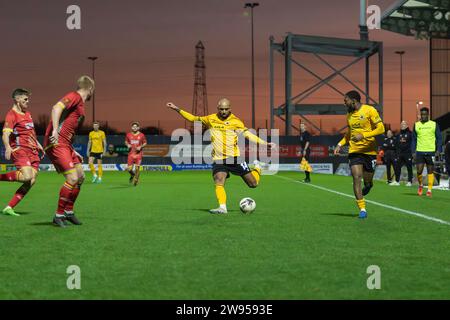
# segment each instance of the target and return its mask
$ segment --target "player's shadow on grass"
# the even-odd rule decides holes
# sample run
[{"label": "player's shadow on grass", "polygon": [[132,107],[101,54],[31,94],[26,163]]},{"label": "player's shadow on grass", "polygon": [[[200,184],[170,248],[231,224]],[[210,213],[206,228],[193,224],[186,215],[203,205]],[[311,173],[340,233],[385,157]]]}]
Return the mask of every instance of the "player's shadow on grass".
[{"label": "player's shadow on grass", "polygon": [[123,185],[122,185],[110,187],[107,189],[121,189],[135,187],[131,184],[125,184]]},{"label": "player's shadow on grass", "polygon": [[54,227],[53,223],[50,221],[46,221],[48,222],[39,222],[33,223],[30,225],[37,226],[49,226]]},{"label": "player's shadow on grass", "polygon": [[[227,215],[225,214],[214,214],[210,213],[210,209],[200,208],[202,209],[193,209],[193,210],[206,212],[211,215]],[[231,213],[235,213],[240,211],[238,210],[228,210],[228,214]]]},{"label": "player's shadow on grass", "polygon": [[32,213],[30,212],[24,212],[16,211],[17,214],[22,215],[28,215]]},{"label": "player's shadow on grass", "polygon": [[338,216],[342,217],[353,218],[360,216],[358,214],[344,213],[322,213],[322,215]]}]

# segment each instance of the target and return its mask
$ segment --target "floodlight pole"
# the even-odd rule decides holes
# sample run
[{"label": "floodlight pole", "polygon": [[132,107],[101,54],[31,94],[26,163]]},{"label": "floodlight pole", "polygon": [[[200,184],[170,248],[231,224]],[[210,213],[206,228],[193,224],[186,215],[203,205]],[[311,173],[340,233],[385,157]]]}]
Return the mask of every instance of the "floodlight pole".
[{"label": "floodlight pole", "polygon": [[[92,61],[92,78],[95,82],[95,62],[98,58],[99,57],[92,56],[87,58]],[[92,97],[92,121],[95,122],[95,90]]]},{"label": "floodlight pole", "polygon": [[394,52],[400,56],[400,122],[403,121],[403,56],[405,53],[405,51],[396,51]]},{"label": "floodlight pole", "polygon": [[254,51],[254,28],[253,11],[254,7],[259,6],[259,3],[255,2],[251,3],[246,3],[244,7],[245,8],[250,8],[251,10],[251,43],[252,51],[251,55],[252,65],[252,128],[256,129],[255,128],[255,76],[255,72]]}]

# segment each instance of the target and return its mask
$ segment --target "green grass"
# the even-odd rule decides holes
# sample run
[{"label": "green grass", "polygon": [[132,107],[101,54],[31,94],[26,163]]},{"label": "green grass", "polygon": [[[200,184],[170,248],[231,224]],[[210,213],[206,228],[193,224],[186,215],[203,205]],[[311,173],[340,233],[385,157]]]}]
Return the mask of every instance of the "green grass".
[{"label": "green grass", "polygon": [[[278,176],[263,176],[261,185],[256,189],[248,189],[240,178],[233,176],[226,184],[229,212],[226,216],[208,214],[207,210],[217,206],[210,172],[151,172],[141,174],[141,185],[130,187],[126,173],[106,172],[103,184],[93,185],[88,181],[83,187],[76,206],[77,215],[84,224],[63,229],[54,227],[50,224],[56,205],[58,192],[63,179],[55,173],[41,173],[35,186],[15,211],[24,214],[20,217],[0,216],[0,299],[450,299],[450,226],[369,204],[368,208],[369,218],[365,221],[358,221],[355,200],[288,180],[303,178],[299,173],[282,173]],[[416,188],[392,187],[376,181],[375,187],[367,198],[376,201],[450,221],[450,192],[435,190],[432,199],[415,196]],[[313,184],[352,194],[351,178],[336,176],[312,175]],[[81,290],[68,290],[66,269],[70,264],[81,267]],[[381,269],[381,290],[368,290],[366,268],[377,264]],[[257,210],[251,215],[240,214],[238,201],[246,195],[257,201]],[[2,205],[8,202],[18,184],[1,182],[0,197]]]}]

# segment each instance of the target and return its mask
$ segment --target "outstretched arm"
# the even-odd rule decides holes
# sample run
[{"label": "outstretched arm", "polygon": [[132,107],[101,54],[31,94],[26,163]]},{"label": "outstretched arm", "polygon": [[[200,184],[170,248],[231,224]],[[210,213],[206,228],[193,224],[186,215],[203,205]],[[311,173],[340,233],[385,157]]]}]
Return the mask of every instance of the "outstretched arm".
[{"label": "outstretched arm", "polygon": [[182,117],[191,122],[197,121],[201,121],[201,117],[193,115],[188,112],[181,109],[177,106],[170,102],[168,104],[167,102],[167,107],[178,112]]},{"label": "outstretched arm", "polygon": [[254,134],[247,130],[243,132],[243,136],[250,141],[251,141],[258,144],[264,145],[269,144],[266,141],[260,138]]},{"label": "outstretched arm", "polygon": [[272,142],[268,142],[260,138],[256,135],[251,132],[247,129],[241,121],[236,128],[235,131],[238,135],[242,134],[246,139],[257,144],[270,146],[270,148],[275,148],[276,144]]}]

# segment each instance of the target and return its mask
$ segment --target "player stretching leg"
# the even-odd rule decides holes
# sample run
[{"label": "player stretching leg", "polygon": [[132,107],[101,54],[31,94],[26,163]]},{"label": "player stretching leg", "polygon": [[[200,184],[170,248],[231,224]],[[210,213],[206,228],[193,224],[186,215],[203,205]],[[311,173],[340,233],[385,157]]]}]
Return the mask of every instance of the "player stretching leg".
[{"label": "player stretching leg", "polygon": [[24,89],[16,89],[12,94],[14,104],[11,110],[7,113],[6,118],[4,123],[2,139],[6,149],[4,157],[8,160],[12,159],[17,170],[0,175],[0,181],[17,182],[21,182],[22,184],[6,207],[3,209],[3,213],[12,216],[19,216],[19,214],[15,213],[14,208],[25,196],[34,184],[37,176],[40,162],[39,151],[44,151],[37,139],[32,118],[28,108],[30,92]]},{"label": "player stretching leg", "polygon": [[131,128],[131,132],[127,133],[126,137],[125,142],[129,150],[127,165],[127,170],[130,174],[129,183],[133,182],[134,186],[138,185],[140,173],[140,167],[142,160],[143,152],[143,148],[147,145],[147,141],[145,135],[138,130],[140,130],[140,126],[138,122],[133,122]]},{"label": "player stretching leg", "polygon": [[[92,183],[101,183],[102,181],[103,170],[102,163],[102,158],[107,146],[105,131],[99,130],[100,124],[96,120],[93,124],[93,130],[89,134],[89,139],[87,149],[87,153],[89,166],[90,170],[93,175]],[[94,164],[94,160],[97,160],[98,168],[98,175],[97,175]]]},{"label": "player stretching leg", "polygon": [[[373,178],[376,162],[377,146],[375,136],[383,134],[385,129],[381,119],[376,109],[369,105],[361,104],[361,95],[356,91],[349,91],[344,98],[344,103],[348,109],[347,119],[348,125],[348,130],[346,134],[336,147],[334,153],[335,155],[339,154],[341,147],[349,143],[349,161],[353,178],[353,187],[357,205],[360,211],[359,216],[362,219],[367,217],[364,196],[368,194],[373,185]],[[364,179],[364,189],[361,185],[361,179]]]},{"label": "player stretching leg", "polygon": [[276,146],[275,143],[268,143],[248,131],[241,120],[231,113],[231,104],[229,100],[224,98],[218,101],[217,109],[218,113],[205,116],[195,116],[181,109],[172,103],[167,103],[168,107],[176,111],[188,121],[200,121],[211,130],[211,138],[213,149],[213,177],[215,185],[215,193],[220,207],[210,210],[211,213],[223,214],[227,213],[226,200],[225,183],[226,179],[230,177],[230,172],[241,177],[250,188],[256,188],[260,180],[261,170],[257,164],[251,171],[246,162],[239,163],[238,158],[240,154],[237,142],[240,134],[251,141],[264,145],[268,144],[272,148]]},{"label": "player stretching leg", "polygon": [[427,166],[428,180],[428,189],[426,195],[431,198],[432,194],[432,189],[434,181],[434,168],[433,155],[437,157],[442,150],[442,136],[439,128],[436,122],[429,120],[429,110],[425,107],[420,110],[420,121],[416,122],[413,129],[412,147],[412,151],[415,156],[417,171],[417,176],[419,185],[418,192],[419,197],[423,194],[423,179],[422,175],[425,164]]},{"label": "player stretching leg", "polygon": [[83,121],[85,116],[84,102],[89,101],[93,94],[95,89],[94,81],[89,76],[83,76],[77,80],[77,91],[71,92],[66,95],[52,108],[51,119],[46,131],[44,145],[46,153],[58,172],[63,174],[65,178],[65,182],[60,190],[58,203],[56,212],[53,220],[53,224],[60,227],[66,227],[66,220],[76,225],[81,225],[81,223],[74,214],[74,205],[80,192],[80,189],[85,177],[82,165],[83,158],[73,148],[72,143],[77,129]]}]

